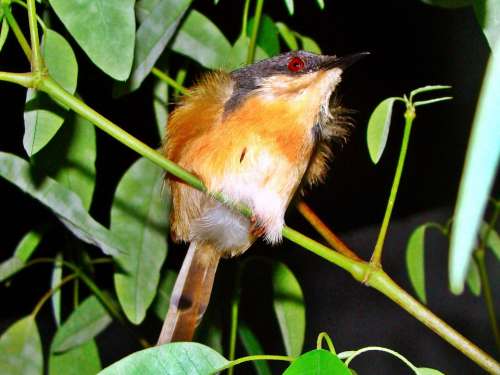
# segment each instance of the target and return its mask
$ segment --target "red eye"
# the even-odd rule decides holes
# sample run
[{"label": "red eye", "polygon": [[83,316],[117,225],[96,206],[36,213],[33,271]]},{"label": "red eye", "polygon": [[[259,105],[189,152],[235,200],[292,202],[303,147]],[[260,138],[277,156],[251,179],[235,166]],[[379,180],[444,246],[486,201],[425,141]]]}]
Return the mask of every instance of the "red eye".
[{"label": "red eye", "polygon": [[304,61],[300,58],[296,56],[290,59],[288,63],[288,69],[293,72],[298,72],[304,69],[305,65]]}]

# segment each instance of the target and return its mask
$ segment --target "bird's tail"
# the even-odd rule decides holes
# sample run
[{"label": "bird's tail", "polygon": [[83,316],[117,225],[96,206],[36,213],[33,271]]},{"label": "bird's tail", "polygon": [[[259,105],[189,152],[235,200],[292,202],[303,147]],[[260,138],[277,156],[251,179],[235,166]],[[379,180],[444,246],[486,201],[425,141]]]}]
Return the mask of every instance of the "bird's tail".
[{"label": "bird's tail", "polygon": [[193,337],[195,330],[204,314],[209,302],[213,284],[214,278],[220,258],[220,252],[209,244],[193,241],[190,245],[176,281],[171,295],[170,304],[158,341],[158,345],[176,341],[191,341]]}]

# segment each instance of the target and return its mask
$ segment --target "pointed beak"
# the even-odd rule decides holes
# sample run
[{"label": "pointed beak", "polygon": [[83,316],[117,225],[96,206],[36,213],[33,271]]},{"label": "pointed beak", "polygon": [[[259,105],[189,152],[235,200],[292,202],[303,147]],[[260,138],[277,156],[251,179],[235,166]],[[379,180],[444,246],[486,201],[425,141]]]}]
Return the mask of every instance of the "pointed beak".
[{"label": "pointed beak", "polygon": [[339,68],[344,70],[359,60],[369,55],[369,52],[360,52],[362,53],[357,53],[341,57],[331,56],[327,56],[325,60],[321,64],[321,69],[330,70],[328,69]]}]

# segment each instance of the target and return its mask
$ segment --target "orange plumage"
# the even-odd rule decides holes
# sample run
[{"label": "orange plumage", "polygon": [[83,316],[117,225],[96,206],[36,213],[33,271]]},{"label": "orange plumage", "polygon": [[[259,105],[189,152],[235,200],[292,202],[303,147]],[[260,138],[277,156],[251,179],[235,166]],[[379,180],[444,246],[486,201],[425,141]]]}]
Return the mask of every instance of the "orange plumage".
[{"label": "orange plumage", "polygon": [[[322,179],[330,153],[326,144],[332,137],[344,134],[344,127],[335,118],[330,109],[330,96],[339,82],[343,67],[355,58],[349,60],[297,51],[272,58],[230,73],[218,72],[206,74],[189,92],[170,116],[164,147],[165,156],[200,178],[210,192],[221,192],[234,201],[248,205],[255,215],[252,221],[224,206],[207,195],[175,179],[169,179],[173,202],[171,217],[171,231],[174,239],[192,243],[175,286],[170,309],[159,342],[190,339],[194,331],[193,322],[198,322],[206,308],[217,263],[214,258],[237,255],[247,250],[260,233],[268,243],[280,242],[286,208],[305,177],[310,185]],[[182,314],[189,323],[189,330],[182,326]],[[190,283],[202,284],[194,287]]]}]

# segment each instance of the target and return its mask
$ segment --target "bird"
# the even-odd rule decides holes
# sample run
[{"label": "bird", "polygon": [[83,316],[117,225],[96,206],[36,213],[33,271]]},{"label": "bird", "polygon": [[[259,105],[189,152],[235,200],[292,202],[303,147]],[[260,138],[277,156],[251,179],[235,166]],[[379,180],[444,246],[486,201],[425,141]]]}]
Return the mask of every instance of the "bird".
[{"label": "bird", "polygon": [[163,155],[199,178],[209,192],[222,194],[232,201],[248,206],[253,214],[247,217],[218,201],[211,195],[197,190],[171,175],[166,178],[172,196],[172,207],[170,215],[171,236],[174,241],[190,243],[172,292],[169,307],[158,341],[158,345],[176,341],[191,341],[208,305],[219,260],[243,254],[259,237],[271,245],[281,243],[286,210],[293,197],[307,185],[312,186],[324,179],[331,153],[329,145],[332,139],[342,139],[347,135],[346,116],[332,98],[340,82],[343,70],[369,53],[356,53],[342,57],[316,54],[304,51],[292,51],[266,59],[230,72],[216,71],[205,73],[180,101],[169,117],[162,149]]}]

